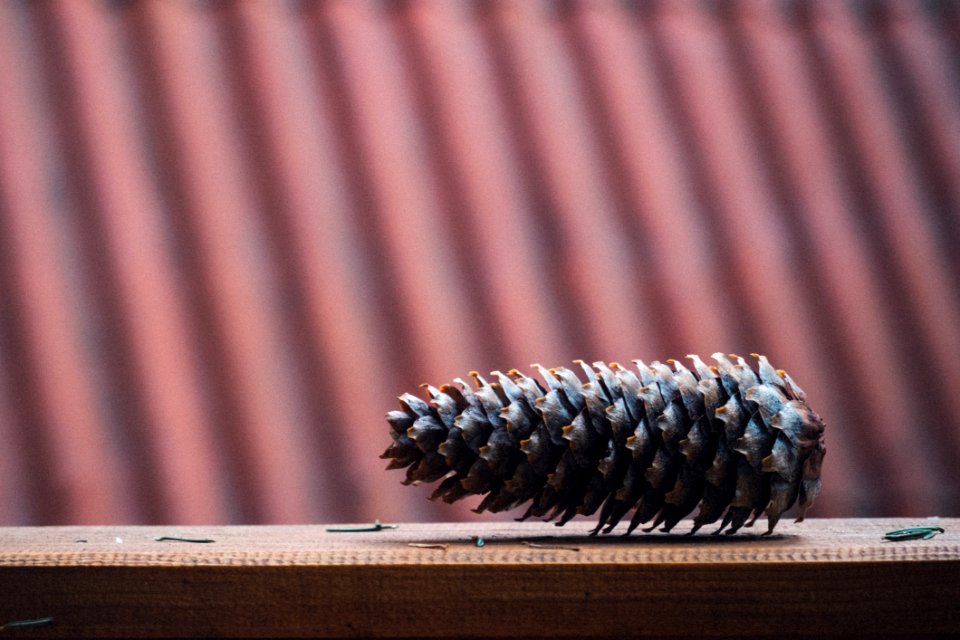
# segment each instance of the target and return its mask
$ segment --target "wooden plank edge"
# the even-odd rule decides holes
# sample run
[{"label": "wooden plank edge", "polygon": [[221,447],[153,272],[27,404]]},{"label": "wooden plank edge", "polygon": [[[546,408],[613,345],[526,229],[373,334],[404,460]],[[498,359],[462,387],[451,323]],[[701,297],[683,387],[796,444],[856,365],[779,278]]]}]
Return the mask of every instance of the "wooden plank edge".
[{"label": "wooden plank edge", "polygon": [[[600,543],[581,552],[523,547],[514,537],[497,543],[497,535],[517,525],[407,525],[405,538],[378,531],[371,537],[326,538],[313,527],[206,528],[212,534],[235,534],[218,552],[216,544],[168,543],[164,548],[182,549],[172,562],[162,562],[129,539],[170,528],[98,528],[43,530],[57,542],[19,550],[20,563],[10,562],[11,543],[24,538],[0,529],[0,586],[0,622],[53,619],[45,626],[7,628],[1,634],[12,637],[532,637],[612,637],[679,636],[718,637],[850,636],[927,637],[960,635],[960,614],[955,604],[960,587],[956,520],[944,520],[947,531],[941,540],[903,543],[864,542],[892,523],[871,521],[823,521],[808,528],[805,537],[731,543],[674,540]],[[119,530],[129,537],[114,545],[125,549],[56,564],[57,551],[79,530],[91,539]],[[719,551],[696,560],[636,560],[637,548],[701,549],[714,544]],[[455,540],[465,547],[464,556],[453,562],[447,551],[406,547],[411,539]],[[237,561],[237,551],[249,550],[258,536],[268,553],[278,553],[285,562]],[[333,556],[303,554],[316,539],[347,550]],[[855,552],[824,554],[822,544],[839,531],[848,537],[833,544]],[[776,549],[797,547],[808,551],[797,554],[772,553],[772,561],[756,550],[765,543]],[[491,538],[490,548],[470,548],[467,532],[479,531]],[[886,555],[872,557],[858,552],[879,545]],[[350,548],[361,550],[365,562],[349,562]],[[584,538],[576,532],[554,538],[566,543]],[[410,562],[406,549],[433,561]],[[369,549],[379,550],[381,562],[372,562]]]}]

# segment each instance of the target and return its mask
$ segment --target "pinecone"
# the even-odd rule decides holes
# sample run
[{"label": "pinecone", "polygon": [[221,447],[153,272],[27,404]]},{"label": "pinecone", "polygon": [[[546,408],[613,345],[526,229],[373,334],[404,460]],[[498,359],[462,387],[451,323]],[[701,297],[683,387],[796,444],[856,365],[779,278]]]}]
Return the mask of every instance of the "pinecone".
[{"label": "pinecone", "polygon": [[531,503],[519,520],[534,516],[564,524],[577,514],[588,516],[600,510],[599,522],[593,532],[609,533],[631,509],[636,509],[626,534],[647,521],[668,531],[700,504],[691,533],[723,517],[719,532],[733,533],[766,512],[769,535],[782,515],[799,498],[801,517],[819,493],[821,464],[825,452],[822,420],[807,405],[804,393],[784,371],[774,369],[763,355],[755,371],[739,356],[714,354],[717,366],[707,366],[698,356],[690,356],[694,372],[673,359],[648,365],[636,360],[639,375],[619,365],[576,361],[586,374],[585,384],[571,369],[534,366],[546,386],[514,369],[506,375],[496,370],[490,383],[473,371],[476,389],[460,379],[439,389],[424,384],[429,402],[407,393],[399,397],[401,410],[387,413],[394,442],[380,457],[390,459],[387,469],[407,468],[404,484],[442,480],[430,498],[450,503],[472,494],[486,494],[475,511],[498,512]]}]

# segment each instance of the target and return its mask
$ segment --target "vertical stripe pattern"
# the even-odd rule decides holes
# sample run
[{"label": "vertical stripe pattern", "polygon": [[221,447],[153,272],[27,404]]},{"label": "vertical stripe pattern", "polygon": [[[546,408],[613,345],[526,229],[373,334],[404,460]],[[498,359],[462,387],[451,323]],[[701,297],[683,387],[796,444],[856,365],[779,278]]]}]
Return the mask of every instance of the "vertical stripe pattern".
[{"label": "vertical stripe pattern", "polygon": [[584,361],[679,358],[691,354],[763,352],[801,384],[828,426],[823,494],[811,516],[956,515],[960,510],[960,63],[960,3],[950,0],[575,0],[308,0],[273,2],[7,0],[0,4],[0,524],[259,523],[472,518],[468,507],[429,504],[425,487],[401,487],[377,458],[389,441],[384,415],[402,392],[487,371]]}]

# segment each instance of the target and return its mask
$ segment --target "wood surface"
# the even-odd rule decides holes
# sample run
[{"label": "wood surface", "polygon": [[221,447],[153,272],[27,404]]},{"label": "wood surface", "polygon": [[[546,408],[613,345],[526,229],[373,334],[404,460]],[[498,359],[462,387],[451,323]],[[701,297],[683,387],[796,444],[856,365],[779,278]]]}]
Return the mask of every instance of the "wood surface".
[{"label": "wood surface", "polygon": [[[766,523],[733,536],[683,535],[690,523],[680,523],[677,532],[589,537],[590,521],[574,521],[561,528],[545,523],[405,524],[375,532],[329,532],[326,526],[102,527],[0,528],[0,624],[41,620],[36,626],[6,626],[0,637],[316,636],[323,637],[575,637],[681,636],[762,637],[815,636],[907,637],[960,635],[960,519],[839,519],[781,523],[772,537],[759,536]],[[917,525],[943,527],[946,532],[929,540],[884,542],[886,531]],[[213,542],[157,541],[163,536],[208,539]]]}]

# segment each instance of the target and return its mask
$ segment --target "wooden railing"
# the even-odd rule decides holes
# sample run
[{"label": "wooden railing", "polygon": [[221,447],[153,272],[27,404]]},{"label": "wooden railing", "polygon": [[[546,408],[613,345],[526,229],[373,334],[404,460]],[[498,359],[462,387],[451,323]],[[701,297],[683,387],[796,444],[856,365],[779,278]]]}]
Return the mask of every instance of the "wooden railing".
[{"label": "wooden railing", "polygon": [[[172,636],[483,637],[771,636],[931,636],[960,634],[960,519],[877,519],[810,520],[797,524],[784,521],[770,538],[751,531],[731,536],[652,534],[588,537],[589,522],[576,521],[561,529],[544,523],[404,524],[375,531],[335,532],[324,526],[128,527],[3,528],[0,537],[0,637]],[[945,532],[927,540],[884,541],[886,531],[916,525],[941,527]]]}]

